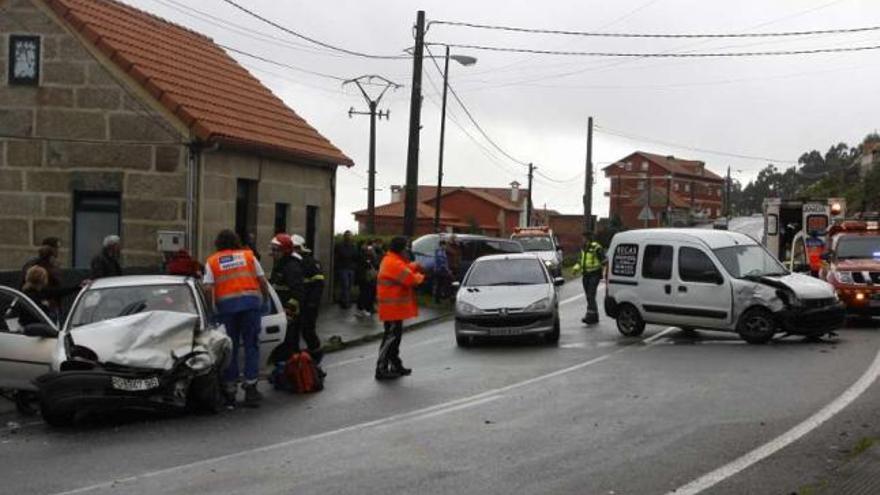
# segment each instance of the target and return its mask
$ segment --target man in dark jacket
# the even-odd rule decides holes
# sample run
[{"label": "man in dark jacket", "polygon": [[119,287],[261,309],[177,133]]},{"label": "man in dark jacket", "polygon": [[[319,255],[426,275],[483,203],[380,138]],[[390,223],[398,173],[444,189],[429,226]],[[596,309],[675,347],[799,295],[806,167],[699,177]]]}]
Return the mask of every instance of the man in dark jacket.
[{"label": "man in dark jacket", "polygon": [[345,231],[342,242],[335,247],[335,268],[337,272],[341,290],[340,297],[340,305],[344,310],[349,307],[351,300],[351,291],[354,280],[355,270],[357,266],[357,259],[359,254],[352,240],[352,233],[349,231]]},{"label": "man in dark jacket", "polygon": [[46,237],[42,242],[39,248],[37,257],[30,259],[22,266],[20,287],[25,285],[27,271],[34,266],[39,266],[46,270],[48,277],[48,288],[56,288],[60,286],[62,274],[60,269],[56,263],[58,258],[61,245],[60,239],[56,237]]},{"label": "man in dark jacket", "polygon": [[281,233],[274,236],[270,244],[271,254],[275,262],[270,278],[270,283],[278,295],[287,316],[287,331],[283,342],[272,351],[271,362],[286,361],[292,353],[298,350],[300,327],[302,320],[302,310],[305,294],[305,286],[302,257],[295,255],[291,236],[285,233]]},{"label": "man in dark jacket", "polygon": [[96,279],[123,275],[119,260],[121,253],[120,238],[116,235],[110,235],[104,238],[102,251],[93,258],[91,262],[91,270],[90,279]]},{"label": "man in dark jacket", "polygon": [[304,284],[304,298],[301,310],[300,333],[307,346],[309,352],[316,364],[320,364],[323,357],[323,352],[321,342],[318,336],[316,327],[320,304],[324,288],[324,276],[320,263],[305,245],[305,239],[298,235],[291,236],[294,251],[293,256],[300,256],[302,261]]}]

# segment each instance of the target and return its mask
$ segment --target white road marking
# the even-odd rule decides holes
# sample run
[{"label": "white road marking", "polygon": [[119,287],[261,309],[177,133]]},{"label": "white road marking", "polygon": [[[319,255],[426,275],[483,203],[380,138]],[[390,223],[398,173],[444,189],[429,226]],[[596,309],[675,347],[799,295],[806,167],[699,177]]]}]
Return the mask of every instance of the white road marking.
[{"label": "white road marking", "polygon": [[89,492],[102,489],[117,488],[120,483],[131,483],[216,463],[273,451],[303,443],[390,424],[423,419],[436,416],[487,403],[501,398],[504,393],[573,372],[604,361],[615,354],[625,351],[630,345],[620,349],[575,365],[519,382],[466,397],[408,412],[402,413],[325,432],[211,458],[127,477],[66,491],[60,492],[53,495],[70,495]]},{"label": "white road marking", "polygon": [[564,300],[559,303],[561,305],[567,304],[574,301],[578,300],[584,297],[584,296],[581,292],[581,294],[574,296],[571,297]]},{"label": "white road marking", "polygon": [[667,334],[677,329],[676,327],[669,327],[658,333],[647,338],[643,339],[642,343],[646,345],[650,345],[655,343],[659,339],[663,337]]},{"label": "white road marking", "polygon": [[[374,354],[369,356],[362,356],[325,365],[323,368],[330,369],[343,366],[348,364],[357,363],[366,360],[373,360],[377,358]],[[427,340],[414,343],[405,346],[404,350],[450,340],[450,336],[444,336],[442,337],[434,338]]]},{"label": "white road marking", "polygon": [[880,352],[879,350],[873,362],[859,379],[833,401],[799,424],[767,443],[751,451],[729,463],[714,470],[669,493],[676,495],[691,495],[699,493],[740,472],[791,444],[818,427],[848,406],[862,395],[874,382],[880,375]]}]

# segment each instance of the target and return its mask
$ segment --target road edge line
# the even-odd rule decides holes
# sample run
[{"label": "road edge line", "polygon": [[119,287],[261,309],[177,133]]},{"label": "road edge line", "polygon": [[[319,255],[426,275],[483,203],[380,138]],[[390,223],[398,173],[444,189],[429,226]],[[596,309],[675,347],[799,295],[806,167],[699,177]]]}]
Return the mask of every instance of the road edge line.
[{"label": "road edge line", "polygon": [[840,395],[821,409],[797,425],[770,441],[726,464],[709,472],[678,488],[667,492],[667,495],[695,495],[733,476],[788,446],[814,430],[833,417],[861,396],[876,380],[880,374],[880,351],[879,349],[872,363],[861,376]]}]

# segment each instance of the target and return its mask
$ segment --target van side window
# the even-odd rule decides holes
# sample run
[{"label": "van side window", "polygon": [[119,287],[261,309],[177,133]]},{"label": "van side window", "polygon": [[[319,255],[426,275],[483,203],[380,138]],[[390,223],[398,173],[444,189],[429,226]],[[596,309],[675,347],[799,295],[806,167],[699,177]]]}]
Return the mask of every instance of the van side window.
[{"label": "van side window", "polygon": [[646,245],[643,261],[642,276],[649,279],[657,279],[666,280],[670,279],[672,274],[673,254],[673,247],[666,245]]},{"label": "van side window", "polygon": [[681,247],[679,250],[679,262],[678,267],[680,279],[685,282],[716,283],[720,275],[711,260],[705,253],[698,249],[687,247]]},{"label": "van side window", "polygon": [[639,247],[637,244],[619,244],[614,251],[611,267],[612,274],[616,276],[636,277],[636,269]]}]

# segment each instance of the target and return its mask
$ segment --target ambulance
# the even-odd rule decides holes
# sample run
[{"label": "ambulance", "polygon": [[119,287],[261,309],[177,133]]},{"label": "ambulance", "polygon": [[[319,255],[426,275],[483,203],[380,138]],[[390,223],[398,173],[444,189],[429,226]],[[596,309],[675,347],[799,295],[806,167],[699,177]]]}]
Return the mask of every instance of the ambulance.
[{"label": "ambulance", "polygon": [[[821,264],[821,257],[825,252],[829,244],[829,227],[835,222],[841,221],[845,218],[846,208],[845,198],[810,199],[800,199],[788,200],[780,198],[766,198],[763,203],[764,228],[762,238],[762,242],[771,254],[784,263],[792,271],[811,274],[817,277]],[[802,248],[807,255],[796,264],[793,256],[794,246]]]}]

